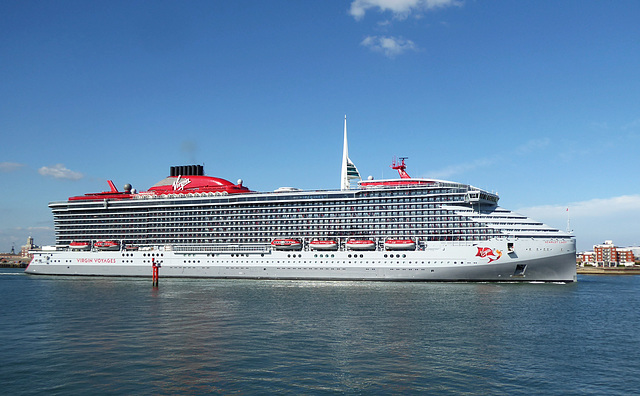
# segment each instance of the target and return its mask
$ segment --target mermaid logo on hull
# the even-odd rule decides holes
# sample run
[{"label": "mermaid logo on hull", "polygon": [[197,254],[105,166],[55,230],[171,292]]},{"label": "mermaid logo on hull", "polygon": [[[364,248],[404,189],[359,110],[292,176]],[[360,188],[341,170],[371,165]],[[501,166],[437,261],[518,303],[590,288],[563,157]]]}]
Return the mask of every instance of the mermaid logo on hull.
[{"label": "mermaid logo on hull", "polygon": [[493,249],[486,247],[477,247],[478,250],[476,256],[479,257],[483,258],[487,258],[489,259],[488,263],[490,263],[497,260],[501,258],[503,252],[497,249]]}]

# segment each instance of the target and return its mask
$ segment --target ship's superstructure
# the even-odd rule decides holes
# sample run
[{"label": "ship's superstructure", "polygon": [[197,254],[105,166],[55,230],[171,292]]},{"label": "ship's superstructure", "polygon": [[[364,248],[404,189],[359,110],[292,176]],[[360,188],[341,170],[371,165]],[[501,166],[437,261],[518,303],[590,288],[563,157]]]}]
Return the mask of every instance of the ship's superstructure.
[{"label": "ship's superstructure", "polygon": [[[160,276],[231,278],[474,281],[555,281],[570,282],[575,280],[575,240],[568,234],[498,206],[498,195],[463,183],[411,177],[406,172],[405,158],[392,165],[399,173],[399,179],[359,181],[357,188],[350,188],[343,169],[340,190],[303,191],[285,187],[269,193],[249,191],[240,180],[235,184],[223,179],[205,176],[202,166],[172,166],[170,175],[146,191],[138,193],[128,185],[122,193],[110,182],[110,191],[79,196],[49,204],[54,216],[56,246],[34,252],[34,258],[26,272],[33,274],[133,276],[152,276],[152,264],[161,264]],[[344,148],[343,167],[355,169]]]}]

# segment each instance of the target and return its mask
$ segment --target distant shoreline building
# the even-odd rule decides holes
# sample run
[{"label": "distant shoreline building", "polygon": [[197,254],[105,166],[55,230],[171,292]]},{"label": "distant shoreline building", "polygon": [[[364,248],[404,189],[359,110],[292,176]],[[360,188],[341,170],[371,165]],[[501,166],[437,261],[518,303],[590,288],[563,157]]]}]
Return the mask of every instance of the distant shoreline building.
[{"label": "distant shoreline building", "polygon": [[586,264],[601,267],[609,267],[621,265],[630,266],[635,265],[635,257],[634,252],[639,248],[633,247],[624,248],[615,246],[611,240],[607,240],[603,244],[595,245],[593,247],[593,251],[587,252],[583,252],[579,254],[580,261],[582,266]]},{"label": "distant shoreline building", "polygon": [[25,257],[24,258],[28,257],[32,258],[34,256],[30,254],[29,255],[29,251],[34,249],[38,247],[34,244],[33,236],[29,236],[27,240],[27,243],[21,247],[21,257]]},{"label": "distant shoreline building", "polygon": [[30,250],[34,250],[40,248],[34,244],[33,237],[29,236],[26,244],[22,246],[20,254],[16,254],[13,247],[11,253],[0,253],[0,267],[13,267],[11,268],[20,267],[25,268],[29,262],[33,257],[33,255],[29,253]]}]

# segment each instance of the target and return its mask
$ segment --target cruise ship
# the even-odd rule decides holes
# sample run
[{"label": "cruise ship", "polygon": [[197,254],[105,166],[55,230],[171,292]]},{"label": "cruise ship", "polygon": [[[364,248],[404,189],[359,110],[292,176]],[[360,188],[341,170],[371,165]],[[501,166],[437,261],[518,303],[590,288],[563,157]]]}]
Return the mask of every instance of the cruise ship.
[{"label": "cruise ship", "polygon": [[49,204],[54,216],[56,245],[32,252],[34,256],[25,273],[37,275],[155,277],[189,277],[249,279],[412,281],[495,282],[576,282],[575,240],[570,234],[500,207],[497,194],[462,183],[409,176],[404,157],[393,161],[392,168],[398,171],[398,178],[379,180],[362,180],[354,163],[349,159],[345,117],[343,155],[339,189],[307,191],[286,187],[270,192],[255,192],[244,186],[242,179],[236,182],[205,175],[202,165],[172,166],[169,175],[146,191],[138,192],[128,184],[120,192],[110,180],[108,191],[75,196]]}]

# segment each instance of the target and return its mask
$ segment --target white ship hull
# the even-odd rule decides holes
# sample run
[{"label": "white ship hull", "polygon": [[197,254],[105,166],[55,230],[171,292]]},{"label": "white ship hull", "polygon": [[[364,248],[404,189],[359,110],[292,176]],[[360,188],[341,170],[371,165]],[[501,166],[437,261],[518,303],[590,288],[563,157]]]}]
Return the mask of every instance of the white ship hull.
[{"label": "white ship hull", "polygon": [[548,239],[522,239],[473,242],[430,242],[423,250],[409,251],[337,251],[333,252],[257,250],[249,251],[199,252],[195,250],[164,248],[160,247],[152,250],[129,251],[48,251],[36,252],[33,260],[25,272],[30,274],[55,275],[152,277],[152,261],[161,265],[159,272],[160,278],[171,277],[271,279],[342,280],[413,281],[517,281],[571,282],[576,281],[575,240],[554,238]]},{"label": "white ship hull", "polygon": [[[405,158],[393,162],[392,168],[398,170],[400,179],[358,181],[356,189],[349,182],[359,178],[359,172],[348,158],[345,121],[342,182],[340,190],[301,190],[288,188],[267,192],[250,191],[240,180],[235,184],[227,180],[205,175],[202,165],[171,166],[169,175],[145,191],[137,193],[128,183],[122,193],[109,181],[110,190],[69,197],[66,201],[51,202],[57,246],[32,251],[34,258],[25,272],[41,275],[115,276],[155,277],[154,265],[160,264],[159,277],[337,280],[426,281],[528,281],[571,282],[576,280],[575,239],[569,234],[498,206],[499,195],[466,184],[427,178],[411,178],[406,171]],[[89,251],[75,251],[68,248],[83,241],[94,248]],[[106,242],[125,250],[109,251],[95,249]],[[330,250],[314,249],[314,245],[325,245],[319,241],[335,241]]]}]

